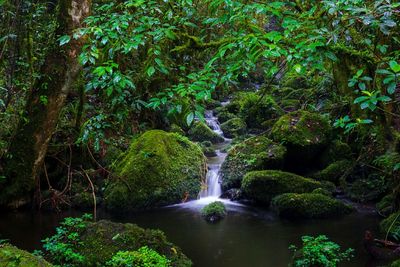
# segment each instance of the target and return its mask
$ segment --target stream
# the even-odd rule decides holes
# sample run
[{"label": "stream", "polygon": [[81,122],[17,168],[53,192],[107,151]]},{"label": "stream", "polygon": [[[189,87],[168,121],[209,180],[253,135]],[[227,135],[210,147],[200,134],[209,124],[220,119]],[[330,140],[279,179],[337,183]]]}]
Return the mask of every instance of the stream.
[{"label": "stream", "polygon": [[[344,248],[355,248],[355,256],[351,262],[345,263],[339,266],[355,266],[376,267],[381,265],[369,259],[363,248],[362,241],[365,230],[378,231],[379,218],[373,210],[362,208],[357,212],[342,218],[325,220],[311,220],[289,221],[277,218],[275,214],[269,211],[218,198],[221,194],[221,188],[219,178],[219,170],[226,156],[223,151],[230,143],[229,138],[223,143],[215,146],[217,156],[208,159],[207,186],[200,192],[198,200],[154,210],[126,215],[122,217],[116,217],[100,209],[98,217],[102,219],[110,219],[114,221],[135,223],[142,227],[149,228],[158,228],[165,232],[169,240],[179,246],[190,259],[194,262],[194,266],[205,267],[287,267],[293,253],[287,248],[292,244],[299,246],[303,235],[315,235],[324,234]],[[83,212],[73,211],[68,211],[58,214],[42,212],[38,213],[25,212],[9,213],[3,213],[0,222],[0,239],[8,239],[15,245],[23,249],[32,250],[40,248],[40,240],[55,233],[55,228],[63,217],[72,216],[79,216]],[[229,214],[220,222],[216,224],[209,224],[200,215],[201,208],[216,200],[224,201]],[[206,122],[216,133],[223,135],[217,119],[211,111],[206,111]]]}]

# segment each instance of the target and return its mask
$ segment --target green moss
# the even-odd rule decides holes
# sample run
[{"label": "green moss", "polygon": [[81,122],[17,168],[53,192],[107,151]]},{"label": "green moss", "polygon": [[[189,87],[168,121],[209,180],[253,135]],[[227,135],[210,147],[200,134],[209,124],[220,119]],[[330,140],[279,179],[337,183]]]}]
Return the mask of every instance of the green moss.
[{"label": "green moss", "polygon": [[390,266],[391,267],[400,267],[400,260],[395,260],[397,261],[392,262]]},{"label": "green moss", "polygon": [[222,111],[217,114],[218,120],[221,123],[223,123],[235,118],[237,118],[237,116],[227,111]]},{"label": "green moss", "polygon": [[351,183],[352,184],[347,184],[343,182],[344,186],[343,187],[347,195],[352,199],[356,201],[361,202],[375,201],[379,199],[387,191],[388,187],[388,183],[386,182],[386,178],[379,173],[370,173],[366,179],[358,179]]},{"label": "green moss", "polygon": [[248,139],[234,146],[229,150],[226,158],[221,167],[222,185],[225,190],[232,188],[239,188],[244,175],[249,171],[267,169],[272,169],[281,168],[286,151],[285,147],[275,143],[271,140],[264,136],[256,136]]},{"label": "green moss", "polygon": [[4,267],[8,266],[35,267],[48,267],[54,266],[43,259],[37,256],[35,256],[28,252],[17,248],[11,245],[7,244],[0,244],[0,266],[4,266]]},{"label": "green moss", "polygon": [[215,201],[205,206],[201,211],[202,216],[209,222],[215,222],[220,220],[224,218],[225,217],[227,212],[225,206],[222,202],[218,201]]},{"label": "green moss", "polygon": [[175,133],[179,134],[183,136],[185,135],[185,133],[181,127],[176,124],[172,124],[170,127],[169,132]]},{"label": "green moss", "polygon": [[285,193],[306,193],[322,187],[322,184],[314,180],[291,173],[274,170],[266,170],[264,171],[256,171],[247,173],[244,178],[242,184],[242,190],[248,198],[259,203],[268,205],[273,197]]},{"label": "green moss", "polygon": [[322,116],[318,114],[302,110],[286,114],[277,121],[272,130],[273,139],[278,142],[282,142],[286,144],[301,147],[317,146],[326,145],[328,142],[331,129],[329,121]]},{"label": "green moss", "polygon": [[224,142],[224,138],[219,135],[213,131],[203,122],[196,122],[189,131],[188,134],[189,138],[194,141],[198,142],[209,141],[213,143],[219,143]]},{"label": "green moss", "polygon": [[81,245],[77,246],[76,251],[85,257],[86,261],[86,266],[103,266],[108,261],[119,251],[134,251],[146,246],[151,249],[157,251],[159,254],[164,255],[170,260],[172,266],[191,266],[191,262],[181,251],[178,247],[167,241],[165,234],[159,230],[144,229],[137,226],[137,225],[126,223],[128,224],[115,223],[103,220],[95,223],[91,223],[86,227],[86,231],[81,234]]},{"label": "green moss", "polygon": [[320,194],[328,196],[332,196],[332,192],[326,189],[322,188],[318,188],[312,191],[313,194]]},{"label": "green moss", "polygon": [[207,157],[213,157],[217,156],[217,154],[215,150],[210,141],[205,141],[201,143],[200,144],[200,145],[204,155]]},{"label": "green moss", "polygon": [[342,202],[332,198],[323,194],[309,193],[300,194],[292,193],[288,193],[277,196],[273,199],[272,204],[273,208],[278,212],[279,216],[286,218],[327,218],[332,217],[339,216],[350,213],[352,210],[352,208]]},{"label": "green moss", "polygon": [[231,119],[222,124],[221,125],[221,129],[223,132],[225,137],[229,138],[233,138],[238,136],[243,135],[246,133],[247,127],[246,123],[241,119],[239,118],[235,118]]},{"label": "green moss", "polygon": [[113,178],[108,181],[105,191],[105,202],[108,209],[116,212],[121,211],[125,212],[131,210],[143,209],[171,204],[178,203],[188,194],[191,199],[196,198],[200,189],[202,180],[204,180],[205,173],[205,159],[200,147],[190,141],[186,138],[174,133],[168,133],[158,130],[153,130],[145,133],[135,140],[133,142],[122,160],[115,168],[115,174]]},{"label": "green moss", "polygon": [[352,161],[346,160],[342,160],[333,163],[329,165],[324,169],[320,171],[313,175],[313,177],[317,180],[329,181],[334,183],[337,184],[339,183],[339,179],[350,170],[353,168],[354,164]]},{"label": "green moss", "polygon": [[324,167],[325,167],[332,163],[346,159],[349,160],[352,158],[352,152],[351,147],[347,144],[338,140],[334,140],[336,141],[331,142],[327,148],[325,149],[321,155],[320,160],[320,164]]},{"label": "green moss", "polygon": [[281,117],[274,125],[271,132],[272,139],[277,142],[282,143],[287,147],[287,169],[292,170],[306,169],[310,166],[315,166],[321,151],[327,146],[330,140],[331,128],[328,120],[319,114],[301,110],[299,111],[289,113]]}]

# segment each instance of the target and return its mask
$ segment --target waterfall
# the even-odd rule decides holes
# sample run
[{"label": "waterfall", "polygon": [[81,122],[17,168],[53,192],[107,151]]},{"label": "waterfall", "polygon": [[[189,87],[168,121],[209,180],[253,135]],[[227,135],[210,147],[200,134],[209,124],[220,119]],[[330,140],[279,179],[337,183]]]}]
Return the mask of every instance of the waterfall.
[{"label": "waterfall", "polygon": [[[208,170],[206,178],[206,186],[200,193],[200,199],[210,198],[211,199],[219,198],[222,193],[222,190],[220,182],[220,170],[221,166],[225,159],[227,154],[220,151],[228,145],[230,140],[225,138],[225,142],[220,144],[216,145],[216,152],[217,156],[208,158]],[[223,132],[222,131],[217,117],[214,116],[212,111],[208,110],[205,113],[205,120],[208,126],[216,133],[223,136]]]}]

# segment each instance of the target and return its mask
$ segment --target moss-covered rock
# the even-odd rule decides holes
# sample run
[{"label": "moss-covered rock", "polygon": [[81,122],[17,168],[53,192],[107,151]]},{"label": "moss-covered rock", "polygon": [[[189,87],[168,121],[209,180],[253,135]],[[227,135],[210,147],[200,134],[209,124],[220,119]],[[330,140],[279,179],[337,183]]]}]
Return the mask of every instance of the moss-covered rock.
[{"label": "moss-covered rock", "polygon": [[189,131],[188,134],[189,138],[193,141],[199,142],[208,141],[212,142],[213,143],[220,143],[224,142],[224,138],[219,135],[215,132],[203,122],[198,121],[200,122],[195,122],[195,123]]},{"label": "moss-covered rock", "polygon": [[295,166],[289,166],[289,170],[291,167],[298,168],[301,166],[311,164],[315,165],[315,158],[327,145],[330,141],[331,127],[328,120],[319,114],[313,113],[306,111],[298,111],[289,113],[281,117],[274,125],[271,132],[271,135],[274,141],[285,144],[288,151],[287,163]]},{"label": "moss-covered rock", "polygon": [[323,187],[322,184],[314,180],[291,173],[274,170],[266,170],[264,171],[256,171],[247,173],[242,182],[242,189],[246,197],[261,204],[269,205],[271,200],[276,196],[285,193],[304,193],[311,192],[316,189]]},{"label": "moss-covered rock", "polygon": [[290,73],[286,75],[285,75],[281,83],[283,86],[297,89],[308,88],[311,86],[307,78],[307,77],[299,75],[300,74],[294,73]]},{"label": "moss-covered rock", "polygon": [[165,235],[162,231],[158,230],[145,229],[141,228],[136,225],[127,223],[127,224],[116,223],[104,220],[94,223],[90,223],[80,237],[82,245],[78,245],[74,250],[85,257],[85,266],[103,266],[119,251],[135,251],[142,247],[146,246],[158,252],[159,254],[164,255],[170,260],[172,266],[191,266],[191,262],[182,252],[178,247],[168,241]]},{"label": "moss-covered rock", "polygon": [[385,177],[378,173],[371,173],[364,179],[358,179],[352,182],[353,183],[348,183],[342,182],[342,186],[346,194],[352,199],[359,202],[363,202],[374,201],[378,200],[386,193],[388,188],[388,184]]},{"label": "moss-covered rock", "polygon": [[201,211],[202,216],[204,217],[206,221],[211,222],[211,223],[216,222],[224,218],[225,217],[227,212],[225,206],[222,202],[218,201],[215,201],[205,206]]},{"label": "moss-covered rock", "polygon": [[314,179],[324,181],[329,181],[338,184],[340,178],[351,170],[353,166],[354,165],[352,161],[348,160],[342,160],[330,164],[324,169],[314,174],[313,177]]},{"label": "moss-covered rock", "polygon": [[135,140],[133,142],[122,160],[114,169],[115,174],[113,178],[109,180],[105,190],[105,203],[107,208],[113,211],[125,211],[143,209],[171,204],[179,203],[186,194],[192,199],[196,198],[200,190],[202,181],[205,175],[205,159],[200,147],[194,143],[190,142],[187,138],[174,133],[168,133],[158,130],[152,130],[145,133]]},{"label": "moss-covered rock", "polygon": [[249,171],[267,169],[274,169],[279,168],[282,166],[286,150],[283,146],[275,143],[271,140],[264,136],[256,136],[248,139],[232,147],[228,152],[228,154],[221,168],[222,185],[225,191],[231,188],[239,188],[244,175]]},{"label": "moss-covered rock", "polygon": [[322,153],[320,157],[320,164],[323,168],[335,162],[345,160],[345,159],[350,160],[352,157],[352,151],[351,147],[347,144],[341,141],[337,140],[331,142],[328,146]]},{"label": "moss-covered rock", "polygon": [[287,193],[278,196],[273,199],[272,204],[273,209],[275,209],[280,216],[286,218],[327,218],[332,217],[339,216],[350,213],[352,210],[352,208],[342,202],[330,197],[323,194],[311,193],[298,194],[294,193]]},{"label": "moss-covered rock", "polygon": [[48,267],[54,266],[43,259],[28,252],[17,248],[11,245],[7,244],[0,244],[0,266],[5,267],[11,266],[32,267]]},{"label": "moss-covered rock", "polygon": [[223,123],[235,118],[237,118],[237,116],[227,111],[222,111],[217,114],[218,120],[221,123]]},{"label": "moss-covered rock", "polygon": [[202,149],[203,153],[206,157],[216,157],[217,155],[217,154],[210,141],[203,141],[205,142],[201,142],[200,145]]},{"label": "moss-covered rock", "polygon": [[233,118],[221,124],[221,129],[223,132],[225,137],[230,138],[234,138],[238,136],[244,135],[246,133],[247,127],[246,123],[241,119],[239,118]]}]

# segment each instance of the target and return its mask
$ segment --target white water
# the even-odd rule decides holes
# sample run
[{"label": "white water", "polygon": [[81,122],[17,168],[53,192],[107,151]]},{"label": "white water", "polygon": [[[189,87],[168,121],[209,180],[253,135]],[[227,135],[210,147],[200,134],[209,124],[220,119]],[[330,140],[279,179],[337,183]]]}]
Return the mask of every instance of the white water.
[{"label": "white water", "polygon": [[[222,152],[230,143],[231,139],[224,138],[225,142],[215,145],[216,157],[208,157],[208,170],[206,178],[206,183],[203,188],[199,195],[199,199],[194,201],[190,201],[186,203],[179,204],[179,206],[197,209],[201,208],[215,201],[220,201],[224,203],[230,209],[237,207],[243,207],[244,205],[239,203],[233,202],[227,199],[223,199],[219,198],[222,194],[222,190],[220,178],[220,168],[226,157],[228,153]],[[212,111],[208,110],[205,113],[205,120],[208,126],[215,132],[223,137],[223,133],[220,127],[220,125],[217,117],[214,116]],[[227,102],[222,104],[229,103]]]}]

